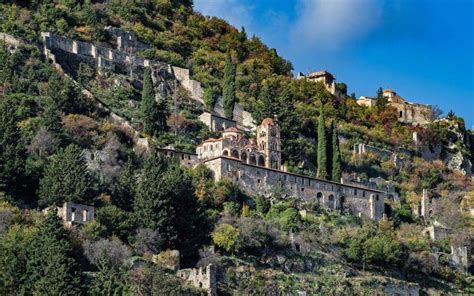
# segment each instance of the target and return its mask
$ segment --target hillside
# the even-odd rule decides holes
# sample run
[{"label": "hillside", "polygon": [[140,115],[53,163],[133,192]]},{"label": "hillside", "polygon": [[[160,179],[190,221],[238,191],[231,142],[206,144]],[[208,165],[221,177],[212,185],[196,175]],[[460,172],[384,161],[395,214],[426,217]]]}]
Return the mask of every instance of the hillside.
[{"label": "hillside", "polygon": [[[395,100],[384,95],[387,91],[374,90],[374,105],[368,108],[346,92],[350,85],[292,76],[292,64],[260,41],[220,19],[198,14],[189,0],[130,1],[10,1],[0,5],[0,177],[0,294],[183,295],[288,295],[380,295],[396,293],[403,295],[473,293],[472,256],[474,135],[451,110],[443,119],[434,111],[423,125],[402,120]],[[234,157],[231,153],[219,158],[247,169],[232,178],[218,178],[216,169],[207,163],[205,146],[229,143],[249,150]],[[302,180],[302,185],[295,185],[296,194],[312,198],[296,198],[284,190],[284,180],[255,177],[255,184],[245,183],[258,171]],[[335,195],[311,196],[311,182],[338,188]],[[356,212],[347,188],[366,202]],[[218,123],[211,125],[201,115],[208,114]]]}]

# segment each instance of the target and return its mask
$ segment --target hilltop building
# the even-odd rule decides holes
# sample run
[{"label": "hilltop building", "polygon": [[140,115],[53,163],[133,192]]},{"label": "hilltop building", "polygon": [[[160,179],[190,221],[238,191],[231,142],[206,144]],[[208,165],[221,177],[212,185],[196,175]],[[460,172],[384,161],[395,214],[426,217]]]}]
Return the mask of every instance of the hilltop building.
[{"label": "hilltop building", "polygon": [[282,170],[281,153],[280,128],[272,119],[266,118],[257,128],[257,136],[256,141],[247,138],[242,131],[233,127],[224,131],[221,138],[213,138],[206,140],[196,148],[197,163],[201,163],[208,167],[213,173],[215,180],[226,179],[237,185],[249,194],[256,195],[270,196],[277,192],[284,197],[301,199],[308,202],[317,200],[322,206],[332,210],[345,211],[377,221],[383,218],[385,192],[372,188],[356,185],[329,181],[288,172]]},{"label": "hilltop building", "polygon": [[[386,97],[388,101],[388,105],[396,109],[397,113],[398,121],[415,125],[419,124],[422,125],[427,124],[432,122],[432,107],[428,105],[408,102],[400,96],[394,91],[390,89],[385,89],[382,94],[385,99]],[[365,96],[361,96],[357,101],[358,104],[362,106],[371,107],[375,106],[377,99],[372,97]]]},{"label": "hilltop building", "polygon": [[332,94],[337,97],[340,97],[340,93],[336,88],[336,80],[334,75],[327,71],[323,70],[322,71],[312,72],[306,75],[305,76],[302,72],[298,73],[297,79],[306,79],[310,81],[319,82],[323,83],[327,90]]}]

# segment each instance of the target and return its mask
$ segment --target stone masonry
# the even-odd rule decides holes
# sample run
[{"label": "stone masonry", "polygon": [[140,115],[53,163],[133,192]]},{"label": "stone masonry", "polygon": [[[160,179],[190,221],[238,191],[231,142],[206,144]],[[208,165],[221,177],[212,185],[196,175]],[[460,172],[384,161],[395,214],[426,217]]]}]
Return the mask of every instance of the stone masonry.
[{"label": "stone masonry", "polygon": [[177,272],[177,276],[194,286],[206,290],[209,296],[217,296],[216,270],[214,265],[210,264],[205,269],[201,268],[194,268],[182,269]]},{"label": "stone masonry", "polygon": [[288,198],[297,198],[309,202],[314,201],[331,210],[344,210],[356,215],[377,221],[383,218],[385,192],[376,189],[350,184],[344,184],[286,172],[281,169],[281,146],[278,126],[271,119],[267,118],[257,128],[257,139],[256,144],[245,138],[241,132],[234,128],[225,131],[221,139],[208,139],[197,147],[198,161],[204,164],[213,172],[215,180],[226,179],[236,184],[249,194],[268,196],[278,193]]},{"label": "stone masonry", "polygon": [[[56,207],[58,216],[62,218],[64,222],[67,226],[83,225],[90,222],[94,221],[95,211],[94,207],[86,205],[69,202],[65,202],[62,207]],[[51,209],[47,208],[43,211],[46,213]]]}]

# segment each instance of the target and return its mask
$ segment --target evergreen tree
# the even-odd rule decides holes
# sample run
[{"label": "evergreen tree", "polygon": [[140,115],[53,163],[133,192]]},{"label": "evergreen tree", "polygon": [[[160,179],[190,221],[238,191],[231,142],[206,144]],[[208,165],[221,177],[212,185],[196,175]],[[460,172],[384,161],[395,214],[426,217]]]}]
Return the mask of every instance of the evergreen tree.
[{"label": "evergreen tree", "polygon": [[62,223],[61,219],[57,215],[56,211],[52,210],[40,225],[37,233],[33,235],[28,246],[27,255],[26,272],[24,276],[25,284],[22,291],[26,294],[41,295],[80,295],[81,275],[79,268],[72,256],[72,248],[68,239],[68,234]]},{"label": "evergreen tree", "polygon": [[332,150],[331,148],[332,156],[332,163],[331,167],[332,181],[336,182],[340,182],[341,176],[342,175],[341,170],[341,161],[339,145],[338,136],[337,132],[336,125],[333,120],[332,127]]},{"label": "evergreen tree", "polygon": [[164,176],[167,165],[163,159],[155,155],[150,155],[146,160],[140,176],[140,181],[137,187],[133,205],[134,215],[134,219],[138,227],[145,228],[158,229],[166,241],[175,240],[176,234],[171,217],[175,216],[175,210],[172,205],[171,196],[165,191]]},{"label": "evergreen tree", "polygon": [[328,179],[328,174],[327,170],[328,166],[327,159],[327,144],[325,124],[325,120],[323,108],[321,105],[318,126],[318,138],[317,161],[317,177],[324,179]]},{"label": "evergreen tree", "polygon": [[80,148],[74,145],[69,145],[64,149],[60,149],[57,154],[52,156],[49,163],[46,168],[43,177],[40,181],[39,194],[41,205],[60,205],[66,201],[90,204],[89,195],[89,189],[92,185],[87,166]]},{"label": "evergreen tree", "polygon": [[233,110],[236,99],[235,80],[236,72],[235,65],[233,64],[230,50],[227,52],[224,70],[223,89],[223,98],[224,112],[226,117],[231,118],[233,117]]},{"label": "evergreen tree", "polygon": [[130,159],[124,166],[120,175],[114,184],[113,193],[113,200],[114,204],[124,210],[129,211],[133,208],[133,200],[135,189],[136,183],[135,168],[133,163]]},{"label": "evergreen tree", "polygon": [[141,116],[143,128],[144,132],[150,135],[157,135],[161,132],[167,130],[166,120],[168,113],[167,109],[166,102],[162,97],[157,104],[157,102],[155,99],[155,94],[153,89],[153,85],[151,68],[146,68],[144,73],[142,94],[141,103]]},{"label": "evergreen tree", "polygon": [[191,177],[176,162],[168,163],[158,157],[154,156],[150,156],[146,161],[142,172],[140,181],[137,187],[137,191],[133,205],[135,218],[138,227],[156,229],[163,238],[164,248],[177,248],[186,252],[195,252],[197,249],[197,242],[201,236],[197,235],[195,231],[199,222],[197,211],[197,201],[194,195],[194,189]]},{"label": "evergreen tree", "polygon": [[58,109],[57,105],[53,102],[53,103],[47,105],[41,117],[41,120],[44,127],[58,140],[61,141],[64,135],[63,132],[63,126],[62,121],[61,114],[58,110]]},{"label": "evergreen tree", "polygon": [[5,192],[8,194],[13,196],[19,193],[23,183],[22,181],[26,175],[26,150],[22,140],[21,134],[18,125],[19,119],[16,112],[17,108],[16,102],[12,99],[7,98],[0,101],[0,192]]}]

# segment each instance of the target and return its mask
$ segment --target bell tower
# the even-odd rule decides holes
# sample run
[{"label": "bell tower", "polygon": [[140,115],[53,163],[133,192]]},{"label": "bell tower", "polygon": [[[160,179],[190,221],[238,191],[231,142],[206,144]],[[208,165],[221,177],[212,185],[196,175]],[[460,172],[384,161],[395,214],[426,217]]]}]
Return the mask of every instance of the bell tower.
[{"label": "bell tower", "polygon": [[258,152],[265,155],[265,167],[281,170],[281,150],[280,129],[278,125],[270,118],[265,118],[262,122],[257,128],[257,142]]}]

